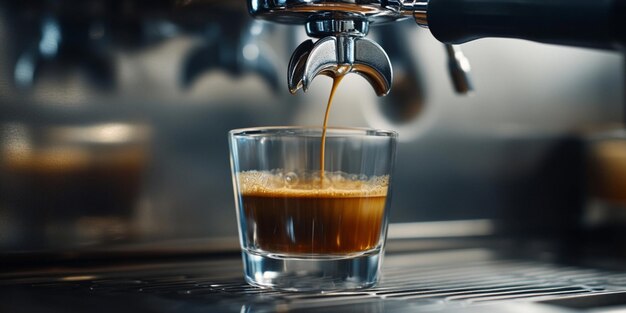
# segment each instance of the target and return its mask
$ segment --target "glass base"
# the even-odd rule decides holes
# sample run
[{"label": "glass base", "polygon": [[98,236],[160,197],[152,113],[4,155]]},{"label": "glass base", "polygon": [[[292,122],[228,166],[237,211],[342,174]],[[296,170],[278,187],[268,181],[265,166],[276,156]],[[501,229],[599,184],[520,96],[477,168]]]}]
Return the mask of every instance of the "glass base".
[{"label": "glass base", "polygon": [[360,254],[347,257],[316,257],[288,256],[257,252],[243,249],[244,274],[246,281],[254,286],[290,291],[333,291],[359,289],[371,287],[378,282],[383,252],[379,249],[370,251]]}]

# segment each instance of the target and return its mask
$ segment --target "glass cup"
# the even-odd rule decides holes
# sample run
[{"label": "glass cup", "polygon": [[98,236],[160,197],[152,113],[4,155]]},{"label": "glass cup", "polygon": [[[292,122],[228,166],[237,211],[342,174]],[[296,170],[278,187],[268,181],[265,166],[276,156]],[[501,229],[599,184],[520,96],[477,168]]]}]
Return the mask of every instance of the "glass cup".
[{"label": "glass cup", "polygon": [[13,229],[0,226],[0,251],[4,247],[16,252],[42,250],[76,249],[132,241],[137,234],[133,224],[149,158],[152,129],[149,125],[135,122],[112,121],[106,123],[78,124],[0,123],[0,220],[8,220]]},{"label": "glass cup", "polygon": [[293,291],[325,291],[355,289],[370,287],[378,282],[387,229],[390,195],[391,174],[394,162],[397,133],[391,131],[345,128],[327,128],[325,150],[322,156],[322,128],[282,127],[231,130],[229,134],[232,174],[245,278],[250,285]]}]

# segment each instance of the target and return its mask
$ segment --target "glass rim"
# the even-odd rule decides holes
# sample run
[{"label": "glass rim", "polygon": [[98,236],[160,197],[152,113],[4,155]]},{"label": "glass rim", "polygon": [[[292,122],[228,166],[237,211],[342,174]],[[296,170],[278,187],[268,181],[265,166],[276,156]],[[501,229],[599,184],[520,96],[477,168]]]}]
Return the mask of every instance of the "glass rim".
[{"label": "glass rim", "polygon": [[[242,137],[260,135],[278,135],[282,131],[319,131],[320,133],[324,130],[322,126],[264,126],[260,127],[254,127],[233,129],[228,132],[229,136],[234,137]],[[330,126],[326,128],[328,135],[339,134],[344,133],[348,135],[361,136],[380,137],[397,138],[398,134],[396,131],[363,127],[340,127]]]}]

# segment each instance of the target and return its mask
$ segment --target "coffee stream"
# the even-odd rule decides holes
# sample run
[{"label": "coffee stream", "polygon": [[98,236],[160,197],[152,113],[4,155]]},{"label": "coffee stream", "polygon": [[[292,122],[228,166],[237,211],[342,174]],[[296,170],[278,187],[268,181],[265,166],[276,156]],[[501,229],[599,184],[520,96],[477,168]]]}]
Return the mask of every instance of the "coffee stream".
[{"label": "coffee stream", "polygon": [[250,171],[238,173],[238,178],[241,197],[242,214],[246,217],[245,234],[246,240],[253,250],[284,254],[323,255],[332,254],[343,255],[353,253],[362,253],[376,248],[380,243],[389,178],[387,175],[366,177],[340,172],[325,172],[325,149],[328,119],[333,97],[344,75],[338,75],[333,78],[333,83],[326,109],[323,126],[320,151],[320,172],[319,177],[312,172],[287,172],[282,169],[276,169],[269,171]]},{"label": "coffee stream", "polygon": [[338,86],[341,81],[345,75],[338,75],[333,78],[333,83],[332,87],[327,104],[324,118],[322,134],[321,140],[320,159],[320,183],[323,187],[324,178],[325,166],[325,150],[326,138],[327,126],[331,104]]}]

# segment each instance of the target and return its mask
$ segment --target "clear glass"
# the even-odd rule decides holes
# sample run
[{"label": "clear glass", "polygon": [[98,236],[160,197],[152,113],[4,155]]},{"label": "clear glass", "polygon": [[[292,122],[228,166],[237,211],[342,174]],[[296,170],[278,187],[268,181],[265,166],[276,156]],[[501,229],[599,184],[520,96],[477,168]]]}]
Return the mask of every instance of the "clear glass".
[{"label": "clear glass", "polygon": [[324,158],[324,172],[321,171],[321,146],[322,128],[274,127],[231,130],[229,134],[232,173],[239,230],[244,266],[245,278],[251,285],[294,291],[325,291],[355,289],[370,287],[378,282],[386,236],[390,199],[390,179],[394,161],[397,133],[389,131],[347,128],[327,128]]}]

